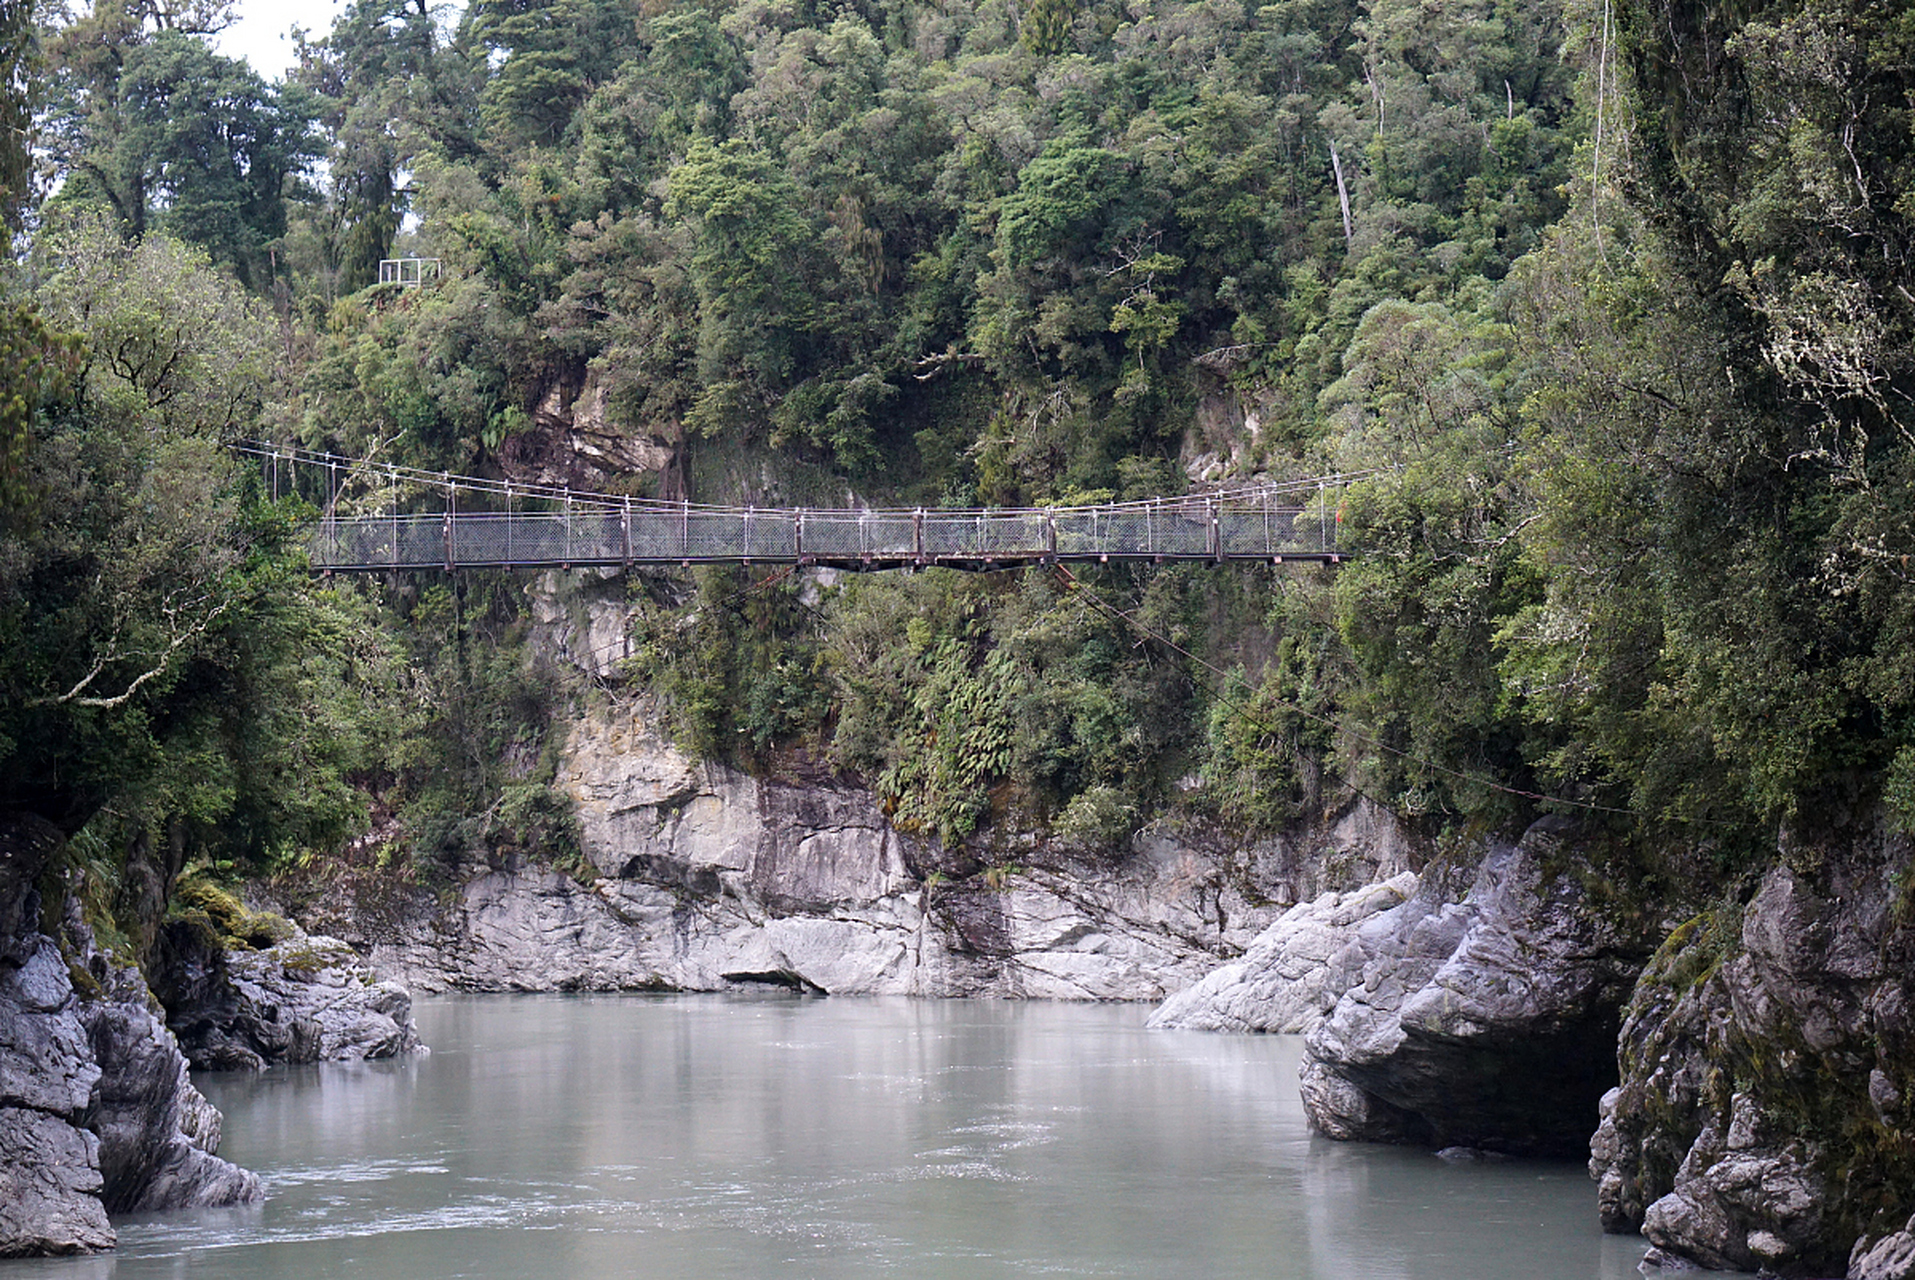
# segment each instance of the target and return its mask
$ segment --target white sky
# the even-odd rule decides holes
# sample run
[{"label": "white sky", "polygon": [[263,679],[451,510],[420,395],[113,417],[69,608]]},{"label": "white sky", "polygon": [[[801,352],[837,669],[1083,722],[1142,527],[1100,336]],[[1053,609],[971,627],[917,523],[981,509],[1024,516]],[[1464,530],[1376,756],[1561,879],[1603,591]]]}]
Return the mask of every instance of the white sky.
[{"label": "white sky", "polygon": [[294,64],[294,45],[288,33],[295,24],[308,31],[309,38],[317,39],[329,33],[336,18],[345,8],[345,0],[239,0],[234,9],[239,21],[215,37],[215,49],[226,57],[246,59],[266,81],[279,81]]}]

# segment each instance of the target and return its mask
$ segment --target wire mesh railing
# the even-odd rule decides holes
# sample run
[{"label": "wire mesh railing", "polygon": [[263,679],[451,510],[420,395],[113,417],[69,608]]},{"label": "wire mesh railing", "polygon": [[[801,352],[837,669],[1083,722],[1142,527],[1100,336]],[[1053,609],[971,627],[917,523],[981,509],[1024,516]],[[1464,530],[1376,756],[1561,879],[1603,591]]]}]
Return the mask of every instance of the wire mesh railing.
[{"label": "wire mesh railing", "polygon": [[731,563],[810,563],[856,568],[945,565],[979,570],[1032,562],[1337,560],[1341,476],[1137,502],[1031,509],[835,509],[745,508],[630,498],[442,474],[251,444],[236,447],[258,459],[274,492],[299,492],[321,512],[306,531],[312,567],[327,572],[496,567],[536,568]]}]

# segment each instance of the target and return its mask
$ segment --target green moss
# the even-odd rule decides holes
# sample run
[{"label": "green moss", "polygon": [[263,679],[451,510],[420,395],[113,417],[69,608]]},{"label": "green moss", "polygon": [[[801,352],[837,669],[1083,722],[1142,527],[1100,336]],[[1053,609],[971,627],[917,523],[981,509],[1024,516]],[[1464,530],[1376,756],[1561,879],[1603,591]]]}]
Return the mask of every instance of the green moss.
[{"label": "green moss", "polygon": [[92,1001],[100,999],[105,995],[105,990],[84,965],[69,959],[68,970],[71,984],[76,994],[84,1001]]},{"label": "green moss", "polygon": [[289,973],[311,975],[337,966],[337,953],[321,951],[313,948],[299,948],[283,954],[278,958],[281,965]]},{"label": "green moss", "polygon": [[1740,946],[1741,904],[1731,902],[1722,904],[1694,916],[1671,931],[1644,969],[1638,983],[1661,986],[1678,995],[1693,989],[1714,976],[1731,953]]},{"label": "green moss", "polygon": [[1007,864],[989,867],[981,873],[982,882],[993,891],[1006,891],[1010,886],[1013,878],[1025,873],[1025,868],[1012,864]]},{"label": "green moss", "polygon": [[296,935],[296,929],[289,921],[273,913],[251,911],[233,894],[203,876],[191,875],[181,878],[175,887],[169,919],[202,924],[209,933],[207,941],[219,949],[263,949],[287,941]]}]

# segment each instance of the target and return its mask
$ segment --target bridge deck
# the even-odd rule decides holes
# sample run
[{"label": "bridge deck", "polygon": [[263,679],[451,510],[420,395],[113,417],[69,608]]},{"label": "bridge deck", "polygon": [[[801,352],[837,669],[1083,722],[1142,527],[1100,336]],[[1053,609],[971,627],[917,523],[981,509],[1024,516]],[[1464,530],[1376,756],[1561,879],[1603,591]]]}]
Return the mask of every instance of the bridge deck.
[{"label": "bridge deck", "polygon": [[587,507],[566,511],[456,512],[323,518],[309,530],[312,568],[332,572],[493,567],[571,567],[737,563],[805,563],[857,569],[939,565],[986,570],[1030,562],[1188,561],[1338,561],[1333,520],[1294,505],[1192,498],[1173,502],[1035,510],[757,510],[665,506]]},{"label": "bridge deck", "polygon": [[257,461],[267,493],[303,495],[323,513],[305,531],[313,570],[333,573],[462,568],[551,568],[732,563],[814,564],[860,570],[942,565],[977,571],[1037,562],[1340,561],[1335,496],[1352,477],[1328,477],[1207,494],[1102,505],[1024,509],[757,509],[631,498],[412,469],[244,440],[231,447]]}]

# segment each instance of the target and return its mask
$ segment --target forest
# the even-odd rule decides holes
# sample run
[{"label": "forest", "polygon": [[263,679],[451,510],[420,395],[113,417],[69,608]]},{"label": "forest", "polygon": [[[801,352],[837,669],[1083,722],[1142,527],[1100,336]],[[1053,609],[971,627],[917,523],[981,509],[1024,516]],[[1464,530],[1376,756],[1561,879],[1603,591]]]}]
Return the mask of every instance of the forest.
[{"label": "forest", "polygon": [[[854,576],[817,591],[744,569],[633,576],[632,656],[607,683],[656,696],[685,750],[765,774],[822,768],[873,787],[900,828],[952,846],[1023,832],[1104,849],[1164,812],[1254,834],[1366,794],[1441,841],[1564,811],[1610,831],[1649,876],[1734,887],[1783,832],[1864,805],[1915,831],[1915,10],[1871,0],[844,0],[472,0],[357,0],[272,84],[210,46],[230,9],[218,0],[3,1],[0,182],[12,247],[0,291],[0,804],[61,825],[102,909],[131,927],[183,865],[260,875],[372,858],[426,880],[506,850],[568,864],[576,827],[551,779],[564,707],[603,693],[528,648],[524,584],[502,572],[343,584],[312,579],[296,536],[311,498],[275,496],[224,446],[247,437],[457,473],[541,480],[638,496],[781,504],[1036,505],[1145,497],[1251,480],[1365,471],[1338,513],[1354,557],[1336,569],[1201,567]],[[378,281],[382,258],[437,258],[443,274],[418,289]]]}]

